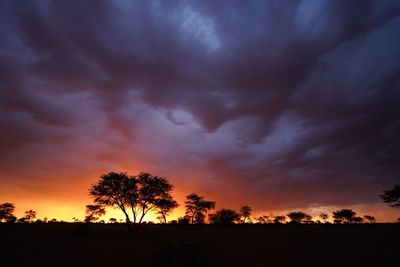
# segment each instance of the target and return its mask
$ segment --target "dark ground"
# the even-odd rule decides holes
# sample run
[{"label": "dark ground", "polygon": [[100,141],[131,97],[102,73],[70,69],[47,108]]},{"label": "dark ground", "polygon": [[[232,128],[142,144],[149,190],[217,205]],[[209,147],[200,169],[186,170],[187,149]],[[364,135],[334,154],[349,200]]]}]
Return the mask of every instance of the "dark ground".
[{"label": "dark ground", "polygon": [[294,225],[237,225],[224,227],[208,225],[192,226],[162,225],[147,225],[141,229],[129,232],[124,225],[91,224],[87,230],[85,225],[72,224],[11,225],[1,224],[0,229],[0,266],[189,266],[333,266],[337,267],[342,266],[400,266],[400,224],[350,225],[305,225],[301,227]]}]

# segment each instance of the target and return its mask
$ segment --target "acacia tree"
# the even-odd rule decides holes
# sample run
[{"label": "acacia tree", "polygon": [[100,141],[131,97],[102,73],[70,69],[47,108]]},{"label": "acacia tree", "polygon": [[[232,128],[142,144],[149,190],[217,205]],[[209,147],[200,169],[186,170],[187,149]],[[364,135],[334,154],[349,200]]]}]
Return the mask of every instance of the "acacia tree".
[{"label": "acacia tree", "polygon": [[354,218],[356,217],[356,212],[350,209],[341,209],[343,210],[334,211],[333,214],[333,218],[335,219],[335,223],[342,223],[340,222],[346,223],[350,223],[354,222]]},{"label": "acacia tree", "polygon": [[396,208],[400,208],[400,184],[396,184],[392,189],[383,191],[383,194],[379,195],[383,201],[384,202],[389,204],[389,206]]},{"label": "acacia tree", "polygon": [[13,214],[15,208],[14,204],[6,202],[1,204],[0,205],[0,222],[4,222],[2,221],[9,222],[15,222],[16,218]]},{"label": "acacia tree", "polygon": [[299,211],[300,212],[291,212],[286,215],[291,219],[292,224],[293,223],[302,223],[307,220],[308,221],[309,221],[313,218],[311,216],[303,212]]},{"label": "acacia tree", "polygon": [[270,216],[266,215],[262,215],[258,217],[253,218],[259,223],[262,224],[266,224],[271,222],[271,220]]},{"label": "acacia tree", "polygon": [[241,216],[242,215],[233,210],[227,209],[222,209],[213,214],[209,214],[209,217],[210,223],[215,224],[222,224],[226,225],[229,224],[233,224],[234,222],[239,220]]},{"label": "acacia tree", "polygon": [[370,223],[375,223],[376,222],[376,218],[373,216],[369,215],[365,215],[364,218],[364,219]]},{"label": "acacia tree", "polygon": [[31,209],[27,211],[25,211],[25,218],[27,222],[32,223],[35,218],[36,218],[36,213],[37,215],[36,211],[35,211]]},{"label": "acacia tree", "polygon": [[276,216],[273,221],[274,221],[275,224],[281,224],[285,222],[286,220],[286,216],[280,215],[282,216]]},{"label": "acacia tree", "polygon": [[166,178],[162,177],[155,176],[145,172],[142,172],[136,177],[137,181],[137,185],[138,189],[136,205],[132,210],[134,214],[141,214],[139,221],[141,223],[146,214],[150,211],[158,207],[160,203],[162,204],[170,201],[174,201],[171,194],[173,187]]},{"label": "acacia tree", "polygon": [[106,211],[104,207],[100,205],[87,205],[86,208],[86,213],[85,222],[88,223],[98,220],[101,216],[106,214]]},{"label": "acacia tree", "polygon": [[128,208],[133,201],[134,196],[134,192],[136,192],[135,182],[133,177],[129,177],[126,173],[119,172],[121,173],[110,172],[110,173],[102,175],[97,183],[92,186],[89,191],[89,195],[94,198],[94,201],[96,204],[115,207],[119,208],[124,214],[126,218],[126,223],[129,225],[131,221],[127,211]]},{"label": "acacia tree", "polygon": [[246,223],[246,219],[249,219],[250,222],[251,218],[250,218],[252,210],[251,207],[247,206],[242,206],[240,209],[240,214],[243,219],[243,223]]},{"label": "acacia tree", "polygon": [[329,217],[329,215],[325,213],[322,213],[318,216],[325,222],[323,223],[327,223],[327,221]]},{"label": "acacia tree", "polygon": [[165,223],[167,223],[167,221],[166,217],[171,211],[179,206],[179,204],[174,200],[172,198],[168,197],[169,198],[160,199],[157,203],[156,207],[157,211],[157,214],[159,214],[159,218]]},{"label": "acacia tree", "polygon": [[200,196],[194,193],[187,195],[186,197],[185,206],[186,210],[185,214],[191,224],[194,224],[195,222],[200,223],[204,222],[204,220],[206,213],[210,210],[215,208],[215,202],[213,201],[206,201],[203,196]]}]

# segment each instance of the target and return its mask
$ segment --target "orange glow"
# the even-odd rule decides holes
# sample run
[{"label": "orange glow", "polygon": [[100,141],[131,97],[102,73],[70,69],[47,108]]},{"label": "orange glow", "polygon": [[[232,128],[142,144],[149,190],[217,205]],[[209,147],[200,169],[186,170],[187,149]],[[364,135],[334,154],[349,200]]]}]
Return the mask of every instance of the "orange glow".
[{"label": "orange glow", "polygon": [[[40,219],[47,217],[48,220],[55,218],[61,220],[71,222],[76,218],[81,221],[85,215],[85,205],[92,203],[88,195],[88,189],[97,179],[102,172],[97,172],[91,176],[90,174],[91,179],[78,179],[72,183],[67,183],[68,179],[62,179],[57,183],[51,180],[45,179],[40,181],[48,186],[40,191],[35,188],[18,187],[18,185],[9,185],[9,190],[5,191],[2,186],[0,189],[0,203],[7,202],[11,202],[15,204],[16,208],[15,214],[18,218],[23,216],[25,211],[31,209],[37,211],[37,218]],[[249,203],[244,195],[239,199],[237,203],[229,203],[224,199],[219,197],[215,194],[211,195],[203,194],[198,186],[183,183],[181,188],[180,184],[172,183],[176,185],[172,194],[181,206],[167,217],[168,220],[173,220],[184,215],[184,204],[185,196],[193,191],[203,195],[208,199],[217,201],[217,205],[216,209],[225,208],[239,209],[241,205],[248,204],[253,207],[254,211],[252,217],[256,217],[260,215],[286,215],[290,210],[264,210],[259,203]],[[399,217],[398,210],[388,207],[382,203],[364,205],[317,207],[293,209],[292,210],[301,210],[311,214],[316,221],[320,212],[326,212],[331,216],[332,211],[343,208],[350,208],[356,211],[359,216],[367,214],[375,216],[378,222],[393,222]],[[107,208],[107,214],[101,218],[107,222],[111,218],[115,218],[118,220],[126,220],[123,214],[119,209]],[[149,221],[158,222],[157,215],[153,213],[149,213],[144,220]]]}]

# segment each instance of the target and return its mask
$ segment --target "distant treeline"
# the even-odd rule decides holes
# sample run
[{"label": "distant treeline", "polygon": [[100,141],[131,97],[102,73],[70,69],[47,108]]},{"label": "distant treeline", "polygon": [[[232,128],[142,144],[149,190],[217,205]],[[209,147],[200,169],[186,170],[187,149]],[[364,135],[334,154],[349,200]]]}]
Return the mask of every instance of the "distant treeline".
[{"label": "distant treeline", "polygon": [[[129,226],[144,223],[143,219],[151,211],[155,211],[158,216],[160,223],[183,224],[205,224],[207,216],[209,224],[247,224],[251,223],[264,224],[281,224],[285,223],[302,224],[329,223],[330,216],[325,213],[321,213],[318,218],[313,220],[312,216],[301,211],[294,211],[287,214],[278,216],[266,215],[252,217],[252,207],[244,206],[237,211],[230,209],[221,209],[213,213],[208,213],[216,208],[216,201],[206,200],[203,196],[193,193],[187,195],[184,203],[185,209],[185,216],[168,222],[167,217],[179,205],[174,199],[172,195],[173,186],[167,178],[158,176],[143,172],[135,176],[131,176],[126,173],[111,172],[101,176],[96,184],[92,185],[88,192],[94,203],[86,206],[86,215],[84,222],[88,223],[98,221],[106,212],[106,207],[112,207],[120,209],[126,218],[124,222]],[[49,220],[45,219],[36,219],[36,211],[28,210],[23,217],[18,219],[13,215],[15,208],[14,204],[6,202],[0,205],[0,222],[13,223],[57,223],[56,219]],[[355,211],[348,209],[343,209],[333,212],[332,217],[334,224],[376,223],[376,218],[371,215],[358,216]],[[380,196],[383,201],[392,207],[400,208],[400,185],[395,185],[392,189],[384,191]],[[117,219],[111,217],[108,223],[118,223]],[[74,222],[80,222],[77,218],[73,217]],[[99,222],[105,223],[103,219]]]}]

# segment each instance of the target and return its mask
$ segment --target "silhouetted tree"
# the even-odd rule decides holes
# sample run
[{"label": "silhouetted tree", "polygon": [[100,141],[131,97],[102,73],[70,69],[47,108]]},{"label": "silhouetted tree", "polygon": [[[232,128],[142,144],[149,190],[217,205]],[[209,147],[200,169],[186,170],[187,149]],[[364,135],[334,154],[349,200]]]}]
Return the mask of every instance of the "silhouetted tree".
[{"label": "silhouetted tree", "polygon": [[329,217],[329,215],[325,213],[321,213],[319,216],[324,222],[325,223],[326,223]]},{"label": "silhouetted tree", "polygon": [[341,222],[346,223],[350,223],[354,222],[354,218],[356,217],[356,212],[352,211],[354,210],[346,209],[341,209],[343,210],[335,211],[333,213],[333,218],[334,218],[336,223],[340,223]]},{"label": "silhouetted tree", "polygon": [[158,201],[156,205],[157,213],[158,215],[159,213],[159,219],[165,223],[167,223],[167,219],[166,216],[176,208],[180,205],[174,200],[170,197],[167,197],[159,200]]},{"label": "silhouetted tree", "polygon": [[205,216],[207,212],[208,211],[215,208],[215,202],[213,201],[206,201],[203,196],[200,196],[194,193],[192,193],[186,197],[185,205],[186,211],[185,213],[191,224],[204,222]]},{"label": "silhouetted tree", "polygon": [[355,216],[352,221],[354,222],[352,223],[363,223],[364,219],[361,217]]},{"label": "silhouetted tree", "polygon": [[400,208],[400,184],[396,184],[393,188],[389,190],[385,190],[381,196],[380,194],[380,196],[384,202],[389,204],[389,206],[397,208]]},{"label": "silhouetted tree", "polygon": [[178,224],[182,225],[186,225],[190,223],[190,218],[187,216],[182,216],[184,217],[179,217],[177,221]]},{"label": "silhouetted tree", "polygon": [[275,224],[281,224],[285,222],[286,220],[286,216],[282,216],[284,215],[280,216],[275,216],[274,220],[273,220]]},{"label": "silhouetted tree", "polygon": [[24,217],[18,218],[16,222],[21,223],[28,223],[29,222],[27,218],[26,217],[25,215]]},{"label": "silhouetted tree", "polygon": [[215,224],[222,224],[226,225],[229,224],[233,224],[234,222],[239,220],[241,216],[242,215],[233,210],[227,209],[221,209],[214,214],[210,214],[209,217],[209,219],[210,223]]},{"label": "silhouetted tree", "polygon": [[251,220],[251,214],[252,210],[251,207],[247,206],[242,206],[240,209],[240,214],[243,219],[242,218],[243,223],[246,223],[246,219]]},{"label": "silhouetted tree", "polygon": [[373,216],[369,215],[365,215],[364,218],[364,219],[370,223],[375,223],[376,222],[376,218]]},{"label": "silhouetted tree", "polygon": [[16,218],[13,214],[15,208],[14,204],[6,202],[7,203],[4,203],[0,204],[0,222],[15,222]]},{"label": "silhouetted tree", "polygon": [[101,216],[106,214],[106,211],[104,207],[100,205],[87,205],[86,208],[86,213],[85,222],[88,223],[98,220]]},{"label": "silhouetted tree", "polygon": [[254,218],[258,223],[262,224],[266,224],[271,222],[271,220],[269,216],[267,215],[261,215],[261,216]]},{"label": "silhouetted tree", "polygon": [[33,221],[36,217],[36,211],[30,210],[26,211],[25,212],[25,217],[27,222],[32,223]]},{"label": "silhouetted tree", "polygon": [[311,216],[303,212],[291,212],[286,215],[291,219],[292,224],[293,223],[304,223],[302,222],[306,220],[309,221],[313,218]]},{"label": "silhouetted tree", "polygon": [[[134,212],[138,213],[138,209],[141,214],[139,221],[141,223],[146,214],[150,211],[156,208],[160,208],[158,204],[165,205],[165,204],[169,205],[169,209],[167,212],[171,211],[176,203],[170,193],[171,193],[173,187],[166,178],[153,175],[148,173],[142,172],[137,176],[138,195],[137,208]],[[166,206],[163,207],[166,208]]]},{"label": "silhouetted tree", "polygon": [[110,218],[109,221],[109,223],[117,223],[117,219],[115,218]]},{"label": "silhouetted tree", "polygon": [[90,196],[94,197],[94,202],[100,205],[104,205],[108,206],[117,207],[123,212],[126,218],[126,221],[129,227],[130,222],[130,218],[128,214],[127,209],[131,204],[136,196],[135,194],[136,190],[136,186],[135,179],[130,177],[125,173],[119,173],[111,172],[101,176],[98,182],[92,186],[89,192]]}]

